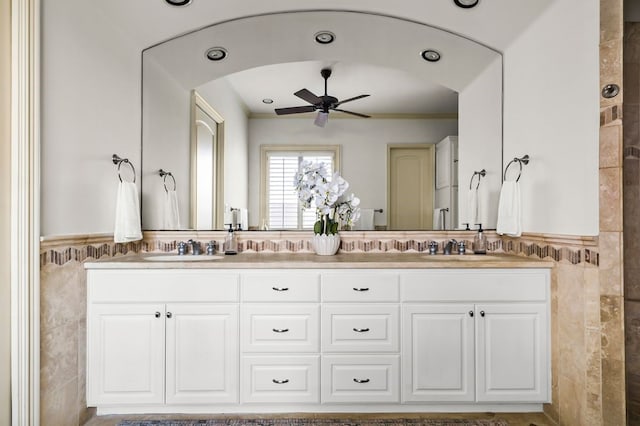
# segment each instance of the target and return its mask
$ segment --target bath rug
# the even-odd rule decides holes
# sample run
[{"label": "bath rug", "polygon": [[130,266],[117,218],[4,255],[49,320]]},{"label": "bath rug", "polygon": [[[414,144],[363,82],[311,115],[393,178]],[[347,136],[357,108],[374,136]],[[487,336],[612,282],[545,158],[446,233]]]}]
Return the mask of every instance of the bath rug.
[{"label": "bath rug", "polygon": [[469,420],[447,419],[417,419],[413,418],[407,419],[398,418],[388,419],[336,419],[320,418],[316,419],[308,418],[278,418],[276,419],[226,419],[204,420],[129,420],[121,421],[117,426],[403,426],[407,425],[416,426],[509,426],[509,423],[503,420]]}]

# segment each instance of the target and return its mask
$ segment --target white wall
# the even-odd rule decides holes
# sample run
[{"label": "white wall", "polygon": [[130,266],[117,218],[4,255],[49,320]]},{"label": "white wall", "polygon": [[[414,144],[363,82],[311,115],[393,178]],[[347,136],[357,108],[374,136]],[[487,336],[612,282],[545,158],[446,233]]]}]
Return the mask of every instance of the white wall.
[{"label": "white wall", "polygon": [[352,192],[361,199],[361,208],[382,208],[386,211],[382,214],[375,213],[376,225],[386,225],[387,151],[387,144],[416,143],[435,143],[447,136],[457,134],[457,119],[434,120],[402,119],[331,119],[326,127],[322,128],[313,125],[313,117],[300,118],[256,119],[249,120],[249,137],[250,141],[249,166],[249,226],[257,226],[259,222],[259,203],[260,145],[341,145],[342,176],[351,184],[348,193]]},{"label": "white wall", "polygon": [[515,156],[530,155],[532,161],[525,167],[520,181],[523,207],[523,231],[530,232],[581,235],[598,235],[599,75],[599,0],[558,0],[505,51],[504,138],[504,165]]},{"label": "white wall", "polygon": [[42,0],[42,81],[41,124],[42,163],[41,198],[41,229],[43,235],[113,232],[115,199],[118,180],[111,156],[115,153],[131,160],[139,172],[140,166],[140,51],[114,24],[103,17],[93,3],[80,0]]}]

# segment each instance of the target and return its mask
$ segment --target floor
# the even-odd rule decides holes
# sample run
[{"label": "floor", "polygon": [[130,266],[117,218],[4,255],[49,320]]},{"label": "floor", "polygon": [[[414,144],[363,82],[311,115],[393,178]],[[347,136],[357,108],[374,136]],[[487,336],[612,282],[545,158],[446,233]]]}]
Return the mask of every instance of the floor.
[{"label": "floor", "polygon": [[[449,414],[445,413],[431,414],[400,413],[388,414],[316,414],[303,413],[305,414],[292,414],[263,416],[255,415],[245,416],[248,418],[274,418],[278,417],[317,418],[325,417],[334,418],[347,417],[351,419],[382,418],[415,418],[436,419],[440,418],[453,419],[488,419],[497,418],[505,420],[509,422],[510,426],[553,426],[557,425],[542,413],[463,413]],[[211,419],[220,417],[227,418],[232,418],[236,416],[174,415],[147,415],[141,416],[129,415],[125,416],[119,415],[117,416],[100,416],[90,419],[84,426],[115,426],[119,421],[127,419],[134,420],[187,419]]]}]

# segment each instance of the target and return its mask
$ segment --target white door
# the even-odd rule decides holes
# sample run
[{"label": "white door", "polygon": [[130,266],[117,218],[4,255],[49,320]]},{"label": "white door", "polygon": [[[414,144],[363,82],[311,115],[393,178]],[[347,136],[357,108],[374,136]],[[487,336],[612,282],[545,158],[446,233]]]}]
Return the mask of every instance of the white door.
[{"label": "white door", "polygon": [[402,397],[404,402],[417,401],[474,401],[474,317],[472,304],[421,304],[403,306],[403,385]]},{"label": "white door", "polygon": [[389,217],[389,230],[431,230],[433,226],[434,174],[434,162],[433,145],[417,145],[413,147],[399,146],[388,146],[389,174],[388,191]]},{"label": "white door", "polygon": [[478,402],[494,401],[517,402],[548,402],[548,368],[547,317],[545,304],[484,304],[476,306],[477,322],[477,398]]},{"label": "white door", "polygon": [[166,370],[166,404],[195,403],[205,404],[218,403],[238,403],[238,397],[238,307],[234,305],[192,304],[168,304],[166,311],[167,337]]},{"label": "white door", "polygon": [[88,324],[91,324],[88,346],[89,360],[95,360],[87,369],[89,387],[88,398],[89,405],[125,404],[162,404],[164,400],[164,304],[93,304],[91,308]]}]

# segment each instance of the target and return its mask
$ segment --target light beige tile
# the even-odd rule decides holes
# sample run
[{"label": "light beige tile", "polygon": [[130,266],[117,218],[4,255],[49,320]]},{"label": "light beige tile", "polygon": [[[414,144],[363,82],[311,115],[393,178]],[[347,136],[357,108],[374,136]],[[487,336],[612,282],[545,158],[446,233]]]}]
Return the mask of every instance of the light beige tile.
[{"label": "light beige tile", "polygon": [[72,379],[59,388],[55,389],[41,389],[40,425],[45,426],[77,426],[79,422],[77,410],[72,408],[77,406],[77,396],[78,386],[77,379]]},{"label": "light beige tile", "polygon": [[[624,361],[624,331],[623,316],[624,310],[622,297],[606,296],[601,296],[601,314],[602,336],[601,344],[602,348],[602,358],[604,359]],[[606,377],[606,373],[603,369],[603,377]]]},{"label": "light beige tile", "polygon": [[622,126],[604,126],[600,128],[599,144],[600,148],[599,153],[599,164],[601,168],[606,167],[622,167]]},{"label": "light beige tile", "polygon": [[78,367],[77,323],[56,327],[41,334],[40,374],[41,388],[43,390],[57,389],[70,380],[77,377]]},{"label": "light beige tile", "polygon": [[559,414],[559,421],[560,425],[584,425],[586,412],[585,407],[585,398],[586,392],[583,383],[578,383],[561,374],[559,378],[559,391],[560,395]]},{"label": "light beige tile", "polygon": [[600,213],[600,232],[611,232],[615,231],[622,232],[622,214],[623,210],[622,195],[622,181],[621,168],[605,168],[599,170],[599,189],[600,205],[599,209]]},{"label": "light beige tile", "polygon": [[[600,44],[600,86],[601,88],[608,84],[616,84],[623,88],[622,81],[622,38],[607,41]],[[615,105],[622,102],[622,89],[616,97],[608,99],[600,96],[600,106],[602,107]]]},{"label": "light beige tile", "polygon": [[[78,293],[78,283],[85,274],[81,266],[68,264],[64,266],[60,266],[49,264],[41,268],[40,285],[40,291],[41,329],[45,330],[67,324],[77,321],[79,313],[78,308],[80,304],[80,296]],[[86,303],[86,299],[82,299],[82,304]]]},{"label": "light beige tile", "polygon": [[621,6],[623,0],[600,0],[600,43],[605,42],[610,40],[621,39],[623,34],[623,9]]},{"label": "light beige tile", "polygon": [[600,262],[599,274],[600,284],[600,291],[601,295],[622,296],[623,292],[622,281],[622,245],[621,240],[622,234],[618,232],[601,232],[599,238]]},{"label": "light beige tile", "polygon": [[603,359],[602,364],[602,372],[603,376],[602,389],[603,394],[602,401],[602,407],[604,423],[606,425],[617,426],[626,424],[625,399],[624,360],[612,359]]}]

